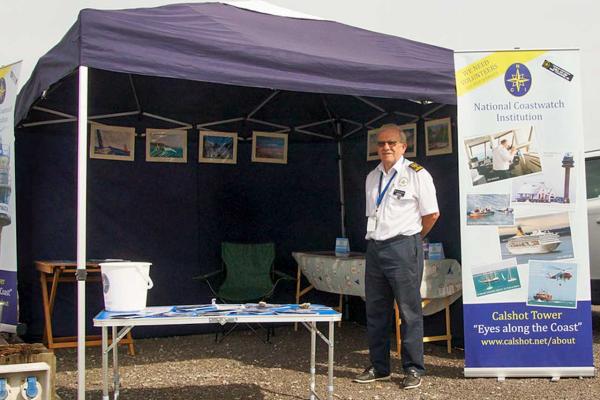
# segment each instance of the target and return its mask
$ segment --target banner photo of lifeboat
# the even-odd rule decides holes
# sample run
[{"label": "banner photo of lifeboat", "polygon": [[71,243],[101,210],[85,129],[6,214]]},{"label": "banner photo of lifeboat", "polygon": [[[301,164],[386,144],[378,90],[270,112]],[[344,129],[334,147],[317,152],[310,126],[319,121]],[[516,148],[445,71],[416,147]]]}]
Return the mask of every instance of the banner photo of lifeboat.
[{"label": "banner photo of lifeboat", "polygon": [[510,206],[510,196],[507,194],[467,194],[467,225],[514,225],[514,210]]},{"label": "banner photo of lifeboat", "polygon": [[516,256],[518,264],[527,264],[530,259],[539,260],[555,260],[573,258],[574,253],[568,212],[561,212],[552,214],[515,218],[515,225],[508,227],[499,227],[498,231],[502,257],[504,260]]},{"label": "banner photo of lifeboat", "polygon": [[545,307],[576,308],[577,304],[576,296],[577,288],[577,263],[570,263],[539,261],[531,261],[529,264],[529,282],[527,306]]}]

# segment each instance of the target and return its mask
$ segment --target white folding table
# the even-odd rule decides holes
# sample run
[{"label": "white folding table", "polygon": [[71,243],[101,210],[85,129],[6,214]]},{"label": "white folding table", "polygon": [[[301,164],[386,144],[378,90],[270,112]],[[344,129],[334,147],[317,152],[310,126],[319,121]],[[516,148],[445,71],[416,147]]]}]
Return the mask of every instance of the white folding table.
[{"label": "white folding table", "polygon": [[[118,357],[118,343],[136,326],[180,325],[193,324],[259,323],[301,323],[311,332],[310,373],[310,385],[309,394],[311,400],[321,399],[316,392],[315,373],[316,339],[318,335],[328,346],[328,373],[327,400],[333,400],[334,330],[334,322],[341,320],[341,314],[328,307],[320,306],[313,306],[308,310],[300,310],[296,304],[280,305],[278,309],[285,309],[285,312],[272,312],[250,313],[240,309],[226,313],[212,312],[180,312],[180,310],[191,310],[195,307],[202,308],[209,307],[213,305],[149,307],[142,312],[135,314],[113,313],[105,311],[100,312],[93,320],[94,326],[102,328],[102,365],[103,387],[103,400],[109,400],[109,352],[113,351],[113,399],[117,400],[119,395],[120,381]],[[317,322],[328,322],[328,336],[324,334],[317,329]],[[112,327],[112,344],[108,344],[108,329]]]}]

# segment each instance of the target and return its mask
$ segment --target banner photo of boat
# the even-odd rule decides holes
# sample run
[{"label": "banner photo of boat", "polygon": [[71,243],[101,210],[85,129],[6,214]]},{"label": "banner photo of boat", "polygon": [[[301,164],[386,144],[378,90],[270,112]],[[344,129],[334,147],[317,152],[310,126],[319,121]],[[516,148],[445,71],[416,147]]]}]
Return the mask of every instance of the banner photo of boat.
[{"label": "banner photo of boat", "polygon": [[560,206],[570,206],[575,204],[576,198],[576,181],[575,176],[576,172],[574,169],[576,165],[573,153],[543,153],[544,167],[544,172],[536,175],[518,179],[512,180],[512,194],[511,199],[513,205]]},{"label": "banner photo of boat", "polygon": [[540,148],[535,135],[533,125],[520,128],[516,128],[491,134],[465,139],[464,144],[467,155],[468,165],[473,186],[484,184],[541,172],[542,168],[540,157]]},{"label": "banner photo of boat", "polygon": [[502,259],[512,258],[516,256],[518,264],[527,264],[530,259],[541,260],[553,260],[574,258],[574,253],[568,212],[515,218],[515,226],[505,227],[498,227],[498,230]]},{"label": "banner photo of boat", "polygon": [[521,285],[516,258],[510,259],[490,264],[478,266],[472,268],[472,277],[475,289],[476,296],[478,297],[500,292],[521,288]]},{"label": "banner photo of boat", "polygon": [[533,260],[529,262],[529,279],[527,303],[528,306],[573,308],[577,308],[577,263],[552,262]]},{"label": "banner photo of boat", "polygon": [[510,195],[506,194],[467,194],[467,225],[514,225],[514,210],[510,206]]}]

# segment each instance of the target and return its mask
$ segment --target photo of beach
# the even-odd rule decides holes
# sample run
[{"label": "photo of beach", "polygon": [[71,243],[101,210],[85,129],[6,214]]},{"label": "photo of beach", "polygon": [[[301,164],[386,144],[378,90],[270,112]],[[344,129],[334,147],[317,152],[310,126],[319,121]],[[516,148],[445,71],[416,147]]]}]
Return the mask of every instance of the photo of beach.
[{"label": "photo of beach", "polygon": [[570,221],[568,212],[557,213],[515,218],[515,225],[498,227],[498,232],[502,258],[506,259],[516,257],[518,264],[527,264],[530,259],[541,260],[554,260],[574,258]]},{"label": "photo of beach", "polygon": [[255,162],[278,163],[287,164],[287,141],[288,137],[287,134],[260,132],[253,132],[252,161]]},{"label": "photo of beach", "polygon": [[472,278],[474,285],[476,296],[478,297],[520,288],[521,284],[516,259],[512,258],[507,260],[474,267],[472,270]]},{"label": "photo of beach", "polygon": [[510,196],[507,194],[467,194],[467,204],[466,221],[467,225],[514,225],[514,211],[510,206]]},{"label": "photo of beach", "polygon": [[533,260],[529,262],[529,281],[527,302],[527,306],[573,308],[577,308],[577,264],[575,263],[544,261]]}]

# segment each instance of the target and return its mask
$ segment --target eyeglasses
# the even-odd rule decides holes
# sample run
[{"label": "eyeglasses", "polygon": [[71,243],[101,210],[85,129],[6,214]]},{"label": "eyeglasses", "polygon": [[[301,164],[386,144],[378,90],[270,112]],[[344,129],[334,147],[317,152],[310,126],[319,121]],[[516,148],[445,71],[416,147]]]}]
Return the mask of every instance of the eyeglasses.
[{"label": "eyeglasses", "polygon": [[378,147],[383,147],[387,144],[390,148],[394,147],[400,142],[396,141],[378,141],[377,144]]}]

